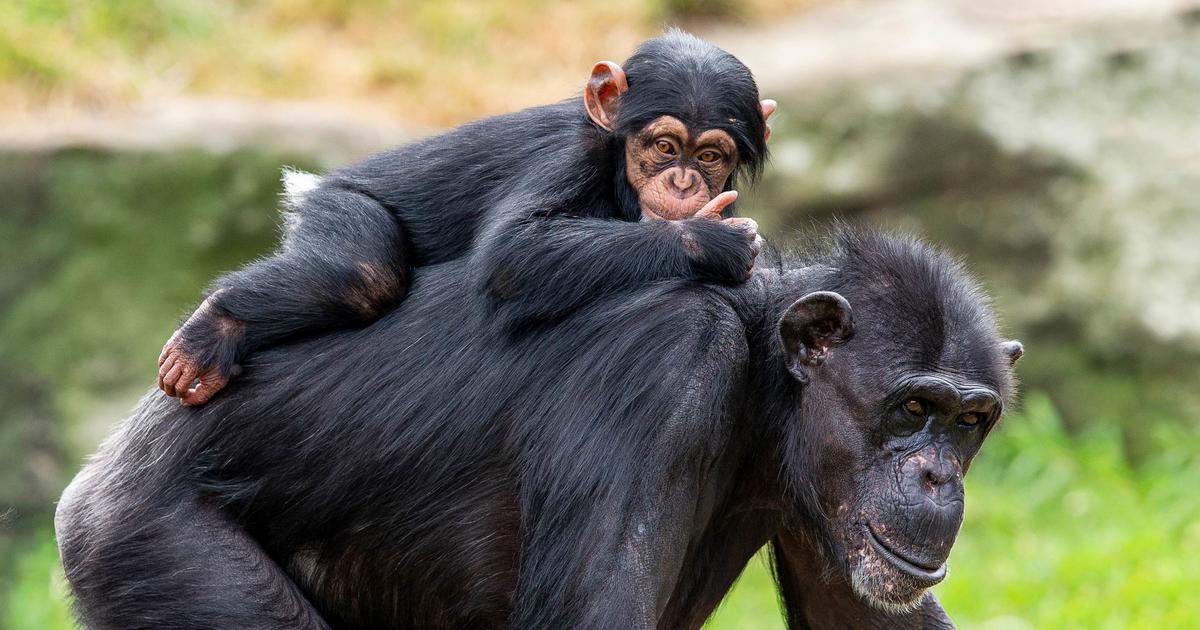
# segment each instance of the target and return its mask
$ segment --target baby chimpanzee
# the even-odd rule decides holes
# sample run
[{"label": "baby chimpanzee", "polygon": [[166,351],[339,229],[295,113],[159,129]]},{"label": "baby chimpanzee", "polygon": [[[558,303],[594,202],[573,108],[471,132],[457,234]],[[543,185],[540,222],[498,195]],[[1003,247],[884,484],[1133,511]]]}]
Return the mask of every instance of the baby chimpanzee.
[{"label": "baby chimpanzee", "polygon": [[472,255],[480,289],[514,328],[559,318],[590,300],[651,281],[678,277],[735,284],[745,279],[761,246],[753,220],[729,217],[737,174],[756,176],[766,159],[767,120],[776,104],[761,100],[750,70],[731,55],[677,29],[641,45],[623,67],[611,62],[596,63],[582,97],[470,123],[450,132],[395,149],[326,176],[293,205],[280,251],[216,281],[203,303],[168,340],[160,357],[159,386],[186,405],[203,404],[228,383],[234,365],[249,353],[301,335],[370,323],[404,298],[413,268]]}]

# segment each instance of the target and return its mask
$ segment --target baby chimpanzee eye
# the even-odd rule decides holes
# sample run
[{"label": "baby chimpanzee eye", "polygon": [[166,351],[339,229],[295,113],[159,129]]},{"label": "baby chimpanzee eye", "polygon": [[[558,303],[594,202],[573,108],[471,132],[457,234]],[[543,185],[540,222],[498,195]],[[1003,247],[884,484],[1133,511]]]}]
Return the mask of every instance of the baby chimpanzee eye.
[{"label": "baby chimpanzee eye", "polygon": [[703,162],[710,163],[719,161],[721,157],[716,151],[708,150],[699,154],[698,159]]},{"label": "baby chimpanzee eye", "polygon": [[673,156],[676,154],[674,146],[668,141],[664,139],[658,139],[655,144],[657,150],[666,155]]},{"label": "baby chimpanzee eye", "polygon": [[918,399],[914,398],[906,401],[903,405],[904,409],[909,413],[915,416],[925,417],[926,411],[924,402]]}]

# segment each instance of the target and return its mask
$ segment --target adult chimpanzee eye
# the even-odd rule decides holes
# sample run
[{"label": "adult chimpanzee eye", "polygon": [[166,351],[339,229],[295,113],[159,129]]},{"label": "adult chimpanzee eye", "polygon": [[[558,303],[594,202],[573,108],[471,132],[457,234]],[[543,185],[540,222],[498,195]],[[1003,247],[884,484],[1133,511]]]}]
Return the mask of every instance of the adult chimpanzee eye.
[{"label": "adult chimpanzee eye", "polygon": [[676,152],[673,144],[667,140],[664,139],[660,139],[656,141],[655,145],[658,151],[666,155],[673,156],[677,153]]},{"label": "adult chimpanzee eye", "polygon": [[721,157],[716,151],[708,150],[699,154],[698,158],[700,161],[710,163],[719,161]]},{"label": "adult chimpanzee eye", "polygon": [[925,417],[926,413],[925,403],[919,399],[914,398],[906,401],[903,405],[904,409],[909,413],[915,416]]},{"label": "adult chimpanzee eye", "polygon": [[973,412],[965,413],[959,416],[958,422],[961,426],[970,427],[974,427],[982,422],[982,417],[980,414]]}]

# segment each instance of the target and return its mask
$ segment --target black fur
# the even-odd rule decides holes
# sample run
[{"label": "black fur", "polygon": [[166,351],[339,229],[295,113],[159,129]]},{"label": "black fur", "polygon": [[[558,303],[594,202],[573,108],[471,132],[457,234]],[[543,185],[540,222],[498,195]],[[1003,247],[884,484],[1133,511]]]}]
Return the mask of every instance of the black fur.
[{"label": "black fur", "polygon": [[[965,373],[1008,396],[1011,376],[986,304],[957,266],[912,240],[846,232],[823,251],[757,271],[748,283],[730,289],[674,278],[596,302],[538,331],[515,337],[475,299],[466,260],[431,266],[416,274],[412,296],[368,328],[334,333],[255,355],[246,375],[204,408],[184,408],[155,390],[65,491],[55,520],[61,552],[81,620],[90,628],[480,628],[700,628],[757,548],[775,540],[781,588],[793,627],[938,627],[949,623],[931,594],[912,612],[884,612],[855,596],[842,569],[821,489],[825,479],[855,478],[857,463],[829,445],[834,435],[865,444],[853,427],[829,425],[829,409],[812,409],[782,355],[776,326],[791,301],[816,289],[839,290],[855,305],[859,332],[811,374],[811,387],[857,385],[846,379],[884,379],[887,365],[921,361]],[[936,353],[950,344],[967,352]]]},{"label": "black fur", "polygon": [[[658,116],[671,113],[696,129],[719,128],[728,131],[739,147],[739,172],[754,177],[767,157],[757,89],[749,70],[733,56],[678,30],[644,44],[625,64],[630,89],[620,101],[616,134],[591,123],[579,98],[471,123],[448,133],[393,150],[331,174],[295,209],[280,252],[218,280],[211,290],[213,304],[244,324],[245,335],[232,349],[202,354],[202,364],[228,375],[236,358],[304,334],[362,325],[391,309],[405,295],[411,269],[471,256],[470,276],[500,307],[497,313],[515,327],[561,317],[588,301],[660,279],[695,278],[730,283],[741,282],[753,259],[749,240],[739,228],[697,218],[674,223],[642,222],[636,193],[625,178],[624,139]],[[194,353],[203,353],[216,342],[202,327],[184,327],[180,345]]]}]

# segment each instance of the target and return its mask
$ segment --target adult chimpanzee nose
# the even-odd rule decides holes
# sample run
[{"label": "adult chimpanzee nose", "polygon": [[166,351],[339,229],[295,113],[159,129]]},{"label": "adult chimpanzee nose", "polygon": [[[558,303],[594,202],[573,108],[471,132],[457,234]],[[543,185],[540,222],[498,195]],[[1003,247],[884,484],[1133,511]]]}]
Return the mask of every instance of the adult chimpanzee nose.
[{"label": "adult chimpanzee nose", "polygon": [[913,454],[906,460],[903,466],[906,480],[906,491],[914,500],[919,496],[926,498],[938,505],[944,505],[961,500],[962,492],[960,469],[956,458],[944,449],[939,449],[931,446]]},{"label": "adult chimpanzee nose", "polygon": [[938,487],[951,481],[955,475],[954,469],[943,458],[937,458],[931,462],[927,461],[923,466],[926,486],[930,491],[936,491]]},{"label": "adult chimpanzee nose", "polygon": [[904,456],[898,471],[902,497],[897,514],[907,525],[892,524],[901,530],[896,535],[907,539],[910,544],[906,548],[911,560],[925,567],[935,567],[944,562],[955,539],[963,517],[963,489],[961,467],[951,446],[930,444]]}]

